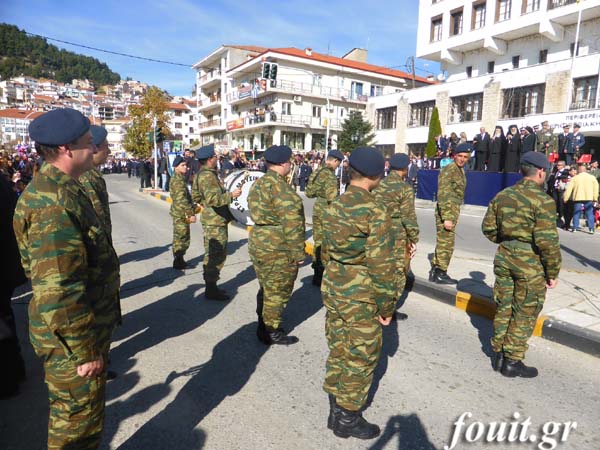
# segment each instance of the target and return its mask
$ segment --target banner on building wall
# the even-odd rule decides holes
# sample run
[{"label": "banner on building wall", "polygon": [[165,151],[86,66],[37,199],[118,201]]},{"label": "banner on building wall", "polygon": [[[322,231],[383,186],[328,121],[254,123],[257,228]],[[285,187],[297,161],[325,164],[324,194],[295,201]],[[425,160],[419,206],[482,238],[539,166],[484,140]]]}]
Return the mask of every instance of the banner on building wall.
[{"label": "banner on building wall", "polygon": [[244,121],[241,117],[240,119],[229,121],[227,122],[226,127],[227,131],[230,131],[238,129],[244,128]]},{"label": "banner on building wall", "polygon": [[248,97],[250,97],[252,93],[252,85],[246,85],[238,88],[238,98],[240,99]]}]

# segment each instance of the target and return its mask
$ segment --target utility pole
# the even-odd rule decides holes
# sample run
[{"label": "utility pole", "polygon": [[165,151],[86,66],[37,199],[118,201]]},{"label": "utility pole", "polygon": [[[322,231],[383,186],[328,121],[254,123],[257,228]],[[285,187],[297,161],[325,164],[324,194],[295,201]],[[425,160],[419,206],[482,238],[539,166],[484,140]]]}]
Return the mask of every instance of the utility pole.
[{"label": "utility pole", "polygon": [[154,116],[153,121],[153,141],[154,163],[154,189],[158,189],[158,164],[157,160],[158,158],[157,145],[156,136],[157,120],[156,116]]},{"label": "utility pole", "polygon": [[573,73],[575,64],[575,60],[577,56],[579,48],[579,39],[580,29],[582,14],[582,6],[578,4],[581,2],[577,0],[577,3],[579,7],[577,24],[575,40],[572,57],[570,75],[567,104],[566,109],[567,112],[570,111],[573,100],[573,88],[574,80]]},{"label": "utility pole", "polygon": [[412,89],[415,89],[415,80],[416,76],[415,69],[415,57],[411,56],[407,58],[406,66],[409,72],[411,72],[412,78]]}]

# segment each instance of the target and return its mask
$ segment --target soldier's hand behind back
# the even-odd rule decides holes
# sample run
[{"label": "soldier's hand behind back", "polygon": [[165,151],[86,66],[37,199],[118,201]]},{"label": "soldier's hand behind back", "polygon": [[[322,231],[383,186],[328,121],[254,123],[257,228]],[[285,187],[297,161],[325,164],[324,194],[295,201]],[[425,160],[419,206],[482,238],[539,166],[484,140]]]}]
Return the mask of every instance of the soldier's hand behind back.
[{"label": "soldier's hand behind back", "polygon": [[104,367],[104,363],[101,355],[97,360],[91,361],[77,366],[77,374],[81,377],[87,377],[91,378],[100,375]]},{"label": "soldier's hand behind back", "polygon": [[546,286],[548,289],[552,289],[556,287],[558,283],[558,280],[556,279],[550,279],[552,280],[547,280]]},{"label": "soldier's hand behind back", "polygon": [[391,316],[386,318],[382,317],[383,316],[378,316],[378,320],[382,326],[388,326],[390,323],[392,318]]},{"label": "soldier's hand behind back", "polygon": [[448,231],[451,231],[454,227],[454,223],[450,220],[445,220],[443,224],[444,228]]}]

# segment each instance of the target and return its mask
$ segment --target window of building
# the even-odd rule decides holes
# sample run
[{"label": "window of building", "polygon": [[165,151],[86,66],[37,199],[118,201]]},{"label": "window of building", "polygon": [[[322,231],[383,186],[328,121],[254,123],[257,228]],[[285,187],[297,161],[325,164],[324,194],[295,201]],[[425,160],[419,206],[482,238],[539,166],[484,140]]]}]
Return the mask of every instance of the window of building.
[{"label": "window of building", "polygon": [[324,134],[313,133],[312,136],[312,148],[315,150],[321,150],[325,149],[325,143],[326,135]]},{"label": "window of building", "polygon": [[312,116],[320,118],[321,116],[321,107],[319,106],[313,106],[312,109]]},{"label": "window of building", "polygon": [[181,117],[182,116],[182,112],[178,110],[176,110],[174,115],[177,117]]},{"label": "window of building", "polygon": [[596,103],[598,87],[598,76],[590,76],[592,77],[578,78],[573,81],[573,99],[570,110],[579,109],[592,109],[596,107]]},{"label": "window of building", "polygon": [[473,30],[482,28],[485,26],[486,6],[486,1],[482,2],[478,2],[473,4],[472,15],[472,22],[471,27]]},{"label": "window of building", "polygon": [[395,144],[376,144],[375,147],[378,150],[382,153],[384,157],[388,158],[392,156],[395,152]]},{"label": "window of building", "polygon": [[180,123],[175,123],[175,127],[176,129],[180,129],[182,128],[182,124]]},{"label": "window of building", "polygon": [[189,120],[192,121],[194,120],[194,116],[193,115],[189,115]]},{"label": "window of building", "polygon": [[291,149],[296,150],[304,150],[305,133],[296,132],[282,131],[281,134],[281,139],[282,145],[288,145]]},{"label": "window of building", "polygon": [[282,112],[281,110],[282,115],[291,115],[292,102],[282,102]]},{"label": "window of building", "polygon": [[430,122],[431,115],[435,106],[435,101],[428,101],[410,105],[410,117],[409,126],[413,127],[424,126],[428,126]]},{"label": "window of building", "polygon": [[493,61],[489,61],[487,64],[487,73],[494,73],[495,66],[495,62]]},{"label": "window of building", "polygon": [[341,118],[343,118],[345,113],[345,109],[342,107],[341,106],[338,110],[339,116]]},{"label": "window of building", "polygon": [[472,66],[467,66],[466,68],[466,72],[467,78],[471,78],[472,76]]},{"label": "window of building", "polygon": [[547,60],[548,50],[546,49],[539,51],[539,63],[542,64],[547,62]]},{"label": "window of building", "polygon": [[439,16],[431,19],[431,26],[430,41],[432,42],[436,42],[441,40],[442,38],[442,16]]},{"label": "window of building", "polygon": [[500,22],[505,21],[510,19],[511,13],[511,0],[496,0],[496,22]]},{"label": "window of building", "polygon": [[193,127],[189,127],[189,133],[193,133],[194,132],[194,128]]},{"label": "window of building", "polygon": [[450,119],[450,123],[466,122],[475,121],[480,121],[482,117],[483,93],[478,93],[452,98]]},{"label": "window of building", "polygon": [[549,0],[548,3],[548,9],[550,10],[564,6],[576,3],[578,0]]},{"label": "window of building", "polygon": [[512,65],[513,69],[515,69],[519,68],[520,56],[521,55],[517,55],[512,57]]},{"label": "window of building", "polygon": [[385,129],[396,129],[396,121],[397,107],[387,107],[389,108],[376,109],[376,129],[380,130]]},{"label": "window of building", "polygon": [[[573,57],[573,55],[575,47],[575,43],[571,43],[570,46],[570,56]],[[580,42],[578,42],[577,45],[576,56],[579,56],[580,50]]]},{"label": "window of building", "polygon": [[523,0],[522,5],[522,14],[525,14],[537,11],[540,9],[540,0]]},{"label": "window of building", "polygon": [[463,8],[461,8],[452,12],[451,12],[450,35],[453,36],[462,34],[463,28]]},{"label": "window of building", "polygon": [[354,81],[351,84],[351,97],[352,99],[356,99],[358,97],[363,95],[363,83]]},{"label": "window of building", "polygon": [[384,95],[383,94],[383,86],[373,85],[371,85],[370,90],[370,95],[371,97]]},{"label": "window of building", "polygon": [[529,114],[539,114],[543,113],[543,108],[545,89],[545,84],[534,85],[508,89],[504,89],[503,107],[502,118],[512,118],[523,117]]}]

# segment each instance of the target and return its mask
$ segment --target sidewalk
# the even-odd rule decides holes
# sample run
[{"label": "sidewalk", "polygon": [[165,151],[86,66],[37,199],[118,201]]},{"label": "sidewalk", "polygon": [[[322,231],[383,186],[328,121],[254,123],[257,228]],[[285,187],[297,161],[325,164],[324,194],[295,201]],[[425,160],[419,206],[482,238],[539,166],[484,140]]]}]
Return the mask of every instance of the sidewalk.
[{"label": "sidewalk", "polygon": [[[548,290],[544,307],[535,327],[534,335],[569,346],[576,349],[600,357],[600,272],[594,275],[562,270],[559,279],[559,284],[554,290]],[[433,251],[433,245],[419,244],[418,255],[411,263],[415,279],[413,290],[430,298],[452,305],[470,314],[475,314],[492,319],[495,312],[495,305],[492,299],[492,287],[494,282],[493,265],[480,262],[479,255],[469,253],[468,249],[457,248],[450,267],[451,275],[459,280],[458,286],[441,286],[427,281],[430,264],[428,257]],[[464,205],[460,213],[483,216],[485,208],[480,206]],[[171,202],[169,194],[161,191],[144,190],[143,192],[163,201]],[[416,208],[433,209],[434,202],[416,199]],[[313,249],[312,239],[308,239],[306,247],[309,254]]]}]

